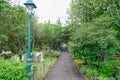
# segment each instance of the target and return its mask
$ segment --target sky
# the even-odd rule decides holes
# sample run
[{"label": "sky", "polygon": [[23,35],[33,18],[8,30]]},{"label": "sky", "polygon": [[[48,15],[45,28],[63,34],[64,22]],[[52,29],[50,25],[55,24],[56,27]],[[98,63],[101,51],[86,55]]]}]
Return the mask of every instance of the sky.
[{"label": "sky", "polygon": [[[69,7],[71,0],[33,0],[34,4],[38,7],[35,9],[35,13],[38,17],[38,19],[40,23],[44,23],[45,21],[49,21],[50,19],[51,23],[56,23],[56,21],[59,17],[61,21],[64,25],[68,17],[67,11],[69,8]],[[21,0],[19,1],[20,5],[24,6],[23,3],[27,2],[25,1],[27,0]]]}]

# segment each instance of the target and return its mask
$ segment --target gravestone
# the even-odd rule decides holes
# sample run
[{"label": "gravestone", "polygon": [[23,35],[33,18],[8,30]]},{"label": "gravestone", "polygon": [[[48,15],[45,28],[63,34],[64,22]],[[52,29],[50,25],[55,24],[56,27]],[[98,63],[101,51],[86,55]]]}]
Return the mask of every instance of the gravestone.
[{"label": "gravestone", "polygon": [[11,54],[13,52],[9,51],[4,51],[3,49],[2,54]]},{"label": "gravestone", "polygon": [[4,59],[4,57],[0,56],[0,59]]},{"label": "gravestone", "polygon": [[44,75],[44,64],[43,53],[41,52],[37,52],[34,56],[34,60],[35,66],[33,68],[33,80],[37,80],[37,74],[38,68],[37,64],[41,64],[38,62],[41,62],[42,68],[42,78]]},{"label": "gravestone", "polygon": [[110,80],[117,80],[113,77],[111,77]]},{"label": "gravestone", "polygon": [[97,76],[93,77],[93,79],[91,80],[99,80]]},{"label": "gravestone", "polygon": [[52,56],[49,60],[49,64],[51,68],[52,65]]},{"label": "gravestone", "polygon": [[3,55],[4,59],[10,59],[12,55],[12,52],[10,51],[5,51],[3,50],[1,54],[2,57]]},{"label": "gravestone", "polygon": [[26,63],[27,58],[27,54],[26,52],[23,56],[22,54],[22,60],[24,63],[25,65]]},{"label": "gravestone", "polygon": [[116,76],[120,76],[120,67],[115,67]]},{"label": "gravestone", "polygon": [[33,80],[37,80],[37,70],[38,70],[37,66],[38,60],[38,56],[35,55],[34,57],[34,61],[33,72]]},{"label": "gravestone", "polygon": [[19,61],[19,57],[17,56],[13,56],[12,55],[11,60],[15,61]]},{"label": "gravestone", "polygon": [[37,54],[36,52],[36,56],[41,57],[39,59],[41,63],[42,69],[42,77],[44,77],[45,73],[45,69],[44,60],[44,56],[42,52],[38,52]]}]

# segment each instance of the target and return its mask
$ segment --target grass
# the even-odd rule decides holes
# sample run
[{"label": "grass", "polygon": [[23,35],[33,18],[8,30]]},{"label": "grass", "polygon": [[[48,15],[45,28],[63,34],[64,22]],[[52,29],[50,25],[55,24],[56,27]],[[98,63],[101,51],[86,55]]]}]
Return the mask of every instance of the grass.
[{"label": "grass", "polygon": [[[52,57],[52,64],[50,64],[50,57],[46,56],[48,57],[44,57],[44,65],[45,65],[44,69],[45,67],[44,72],[44,76],[42,78],[42,64],[39,62],[36,64],[31,65],[34,66],[34,65],[37,66],[37,76],[39,80],[43,78],[50,70],[53,65],[54,65],[57,60],[57,57]],[[33,67],[32,68],[33,70]]]},{"label": "grass", "polygon": [[[54,56],[52,56],[52,64],[50,64],[50,59],[51,57],[47,55],[47,56],[44,56],[45,73],[44,73],[44,77],[49,72],[51,68],[55,63],[57,61],[57,59],[60,53],[59,51],[53,51],[54,54]],[[38,60],[38,62],[36,63],[34,62],[34,60],[32,59],[31,72],[33,76],[33,69],[34,67],[37,67],[37,79],[39,79],[39,80],[42,78],[42,63],[40,62],[40,60]],[[18,57],[18,54],[15,54],[14,56],[17,56]],[[40,58],[39,59],[40,59]]]},{"label": "grass", "polygon": [[[84,77],[88,80],[92,80],[92,77],[98,77],[99,80],[109,80],[112,76],[113,78],[113,76],[115,73],[114,68],[116,67],[120,67],[120,65],[119,60],[111,60],[104,62],[100,62],[102,63],[98,66],[100,67],[92,66],[94,65],[90,66],[83,64],[85,62],[83,60],[77,59],[74,58],[74,62],[76,66],[80,69],[80,72],[84,74]],[[120,80],[120,78],[116,76],[114,77],[118,79],[116,80]]]},{"label": "grass", "polygon": [[57,58],[56,57],[52,57],[52,64],[50,66],[50,57],[45,57],[44,63],[46,67],[46,71],[45,72],[47,73],[49,71],[50,67],[54,65],[54,64],[57,60]]},{"label": "grass", "polygon": [[[53,51],[53,54],[54,56],[50,57],[49,53],[48,53],[44,55],[44,75],[42,75],[42,66],[43,64],[40,61],[37,64],[34,64],[33,62],[32,66],[33,66],[32,69],[33,69],[34,66],[37,66],[37,76],[39,80],[45,77],[55,63],[56,62],[59,55],[61,53],[57,51]],[[52,63],[50,62],[50,58],[52,60]],[[52,58],[52,59],[51,58]]]}]

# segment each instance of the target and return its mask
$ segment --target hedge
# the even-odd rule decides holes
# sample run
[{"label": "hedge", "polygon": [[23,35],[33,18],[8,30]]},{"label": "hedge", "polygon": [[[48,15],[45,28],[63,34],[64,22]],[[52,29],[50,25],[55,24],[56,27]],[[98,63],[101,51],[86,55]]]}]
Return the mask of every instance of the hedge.
[{"label": "hedge", "polygon": [[27,76],[26,71],[25,69],[26,69],[24,64],[23,63],[10,60],[0,60],[0,80],[27,80],[27,77],[26,74]]}]

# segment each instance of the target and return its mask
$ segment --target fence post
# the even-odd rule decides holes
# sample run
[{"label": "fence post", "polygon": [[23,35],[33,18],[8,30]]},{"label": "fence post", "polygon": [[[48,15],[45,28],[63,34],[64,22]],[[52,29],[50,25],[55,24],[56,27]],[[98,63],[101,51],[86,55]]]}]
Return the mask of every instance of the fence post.
[{"label": "fence post", "polygon": [[41,58],[42,68],[42,77],[44,77],[45,72],[45,68],[44,61],[43,54],[41,54]]},{"label": "fence post", "polygon": [[34,55],[34,59],[33,72],[33,80],[37,80],[37,68],[38,56]]}]

